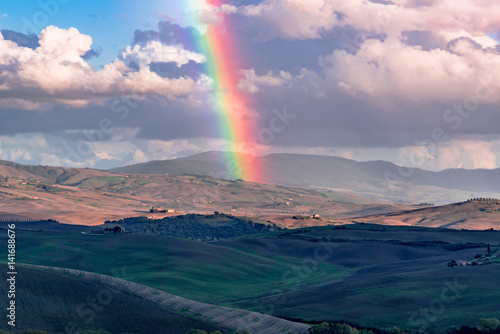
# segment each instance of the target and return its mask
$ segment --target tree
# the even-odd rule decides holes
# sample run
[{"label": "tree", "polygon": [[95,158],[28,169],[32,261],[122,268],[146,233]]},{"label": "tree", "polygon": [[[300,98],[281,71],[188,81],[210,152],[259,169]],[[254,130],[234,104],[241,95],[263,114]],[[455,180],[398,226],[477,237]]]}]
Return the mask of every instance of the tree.
[{"label": "tree", "polygon": [[309,333],[312,334],[328,334],[330,329],[329,323],[325,322],[322,323],[317,325],[312,326],[309,330]]},{"label": "tree", "polygon": [[344,323],[340,324],[336,323],[330,323],[324,322],[314,326],[309,329],[309,334],[362,334],[360,333],[369,334],[374,334],[370,331],[362,330],[361,331],[356,328]]},{"label": "tree", "polygon": [[477,328],[483,333],[488,334],[493,333],[496,329],[500,328],[500,321],[496,318],[483,318],[477,322]]}]

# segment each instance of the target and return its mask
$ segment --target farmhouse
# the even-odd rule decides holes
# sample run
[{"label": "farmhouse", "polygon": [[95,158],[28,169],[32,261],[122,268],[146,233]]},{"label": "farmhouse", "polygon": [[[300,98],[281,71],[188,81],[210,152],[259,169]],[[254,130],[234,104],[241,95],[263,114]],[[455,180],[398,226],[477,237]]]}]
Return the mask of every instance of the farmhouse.
[{"label": "farmhouse", "polygon": [[150,210],[151,213],[173,213],[176,211],[173,209],[163,209],[158,207],[152,206]]}]

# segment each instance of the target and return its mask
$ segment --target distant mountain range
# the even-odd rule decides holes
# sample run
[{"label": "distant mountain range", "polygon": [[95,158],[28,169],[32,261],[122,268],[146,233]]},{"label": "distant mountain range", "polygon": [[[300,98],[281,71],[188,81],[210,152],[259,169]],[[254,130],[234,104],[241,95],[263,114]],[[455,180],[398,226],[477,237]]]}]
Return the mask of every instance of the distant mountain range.
[{"label": "distant mountain range", "polygon": [[[271,154],[263,157],[246,157],[246,163],[256,163],[261,166],[261,178],[262,182],[304,187],[327,188],[334,190],[343,190],[373,198],[407,202],[432,202],[441,204],[465,200],[472,197],[500,197],[500,169],[489,170],[483,169],[449,169],[438,172],[428,171],[417,168],[406,168],[384,161],[359,162],[343,158],[337,157],[295,154]],[[187,174],[194,174],[203,175],[226,179],[234,177],[227,165],[227,157],[229,153],[221,152],[207,152],[196,155],[182,158],[159,161],[154,161],[112,169],[113,172],[139,173],[159,173],[172,175]]]}]

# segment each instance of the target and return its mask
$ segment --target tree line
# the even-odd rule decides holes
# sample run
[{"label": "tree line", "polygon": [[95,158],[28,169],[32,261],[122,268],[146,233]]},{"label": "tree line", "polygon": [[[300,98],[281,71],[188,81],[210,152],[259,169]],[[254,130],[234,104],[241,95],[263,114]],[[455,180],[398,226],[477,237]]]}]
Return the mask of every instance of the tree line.
[{"label": "tree line", "polygon": [[117,220],[119,221],[106,221],[105,224],[111,223],[126,227],[127,232],[155,234],[202,241],[209,241],[233,238],[236,237],[282,230],[283,229],[274,224],[266,224],[253,221],[247,218],[237,217],[217,212],[212,215],[190,214],[153,220],[146,217],[133,217]]}]

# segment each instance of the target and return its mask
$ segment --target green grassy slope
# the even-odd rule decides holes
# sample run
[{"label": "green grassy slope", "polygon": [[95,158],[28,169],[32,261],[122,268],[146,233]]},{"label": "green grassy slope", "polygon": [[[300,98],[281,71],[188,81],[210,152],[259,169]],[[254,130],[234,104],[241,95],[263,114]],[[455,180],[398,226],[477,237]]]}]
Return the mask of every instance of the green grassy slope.
[{"label": "green grassy slope", "polygon": [[[268,296],[233,303],[238,307],[252,309],[272,305],[274,315],[311,320],[347,321],[364,326],[387,328],[392,326],[441,332],[454,325],[474,325],[479,318],[500,317],[500,290],[496,280],[500,272],[500,265],[456,268],[447,268],[447,260],[468,260],[476,254],[484,254],[487,246],[453,251],[446,249],[468,243],[481,244],[500,242],[500,232],[435,230],[419,228],[356,225],[344,230],[328,228],[309,229],[302,233],[288,234],[276,239],[245,239],[221,242],[222,245],[262,256],[294,256],[309,264],[296,272],[289,280],[296,279],[296,287],[290,291],[284,290],[279,299]],[[310,284],[301,281],[301,277],[314,272],[311,260],[352,269],[348,277],[333,281]],[[321,244],[321,240],[339,240],[335,242]],[[451,291],[450,285],[456,289],[457,293]]]},{"label": "green grassy slope", "polygon": [[[291,265],[300,265],[302,259],[286,256],[264,257],[217,245],[152,235],[129,234],[125,235],[84,236],[77,233],[54,233],[18,231],[17,243],[19,261],[26,263],[85,270],[126,279],[157,288],[187,298],[205,302],[216,303],[229,306],[233,300],[239,300],[259,296],[282,286],[281,275]],[[338,266],[326,264],[321,266],[310,280],[335,279],[347,275],[347,271]]]},{"label": "green grassy slope", "polygon": [[[204,329],[208,331],[219,329],[221,327],[198,319],[189,318],[183,314],[166,310],[158,306],[115,289],[65,276],[55,272],[48,272],[37,269],[17,266],[16,295],[16,331],[32,328],[43,329],[49,333],[75,333],[79,330],[94,329],[105,329],[113,333],[145,333],[174,334],[185,333],[193,328]],[[0,292],[3,300],[7,300],[7,280],[0,280]],[[0,324],[0,329],[12,330],[4,320]],[[7,272],[7,265],[0,264],[1,272]]]},{"label": "green grassy slope", "polygon": [[[476,254],[486,253],[486,243],[490,243],[495,250],[500,242],[500,231],[473,231],[437,230],[423,228],[362,225],[354,225],[344,229],[327,227],[272,233],[264,237],[243,238],[215,243],[204,243],[152,235],[85,236],[75,233],[58,233],[18,231],[18,258],[20,262],[78,269],[109,275],[133,281],[193,300],[246,309],[286,317],[320,321],[325,320],[347,321],[364,326],[385,327],[397,326],[407,328],[443,331],[453,325],[473,325],[479,318],[500,317],[500,289],[497,284],[500,265],[494,265],[460,268],[447,268],[447,262],[451,260],[470,260]],[[455,279],[459,287],[465,286],[452,301],[441,294]],[[429,314],[422,311],[430,308],[437,312]],[[2,240],[0,247],[6,246]]]}]

